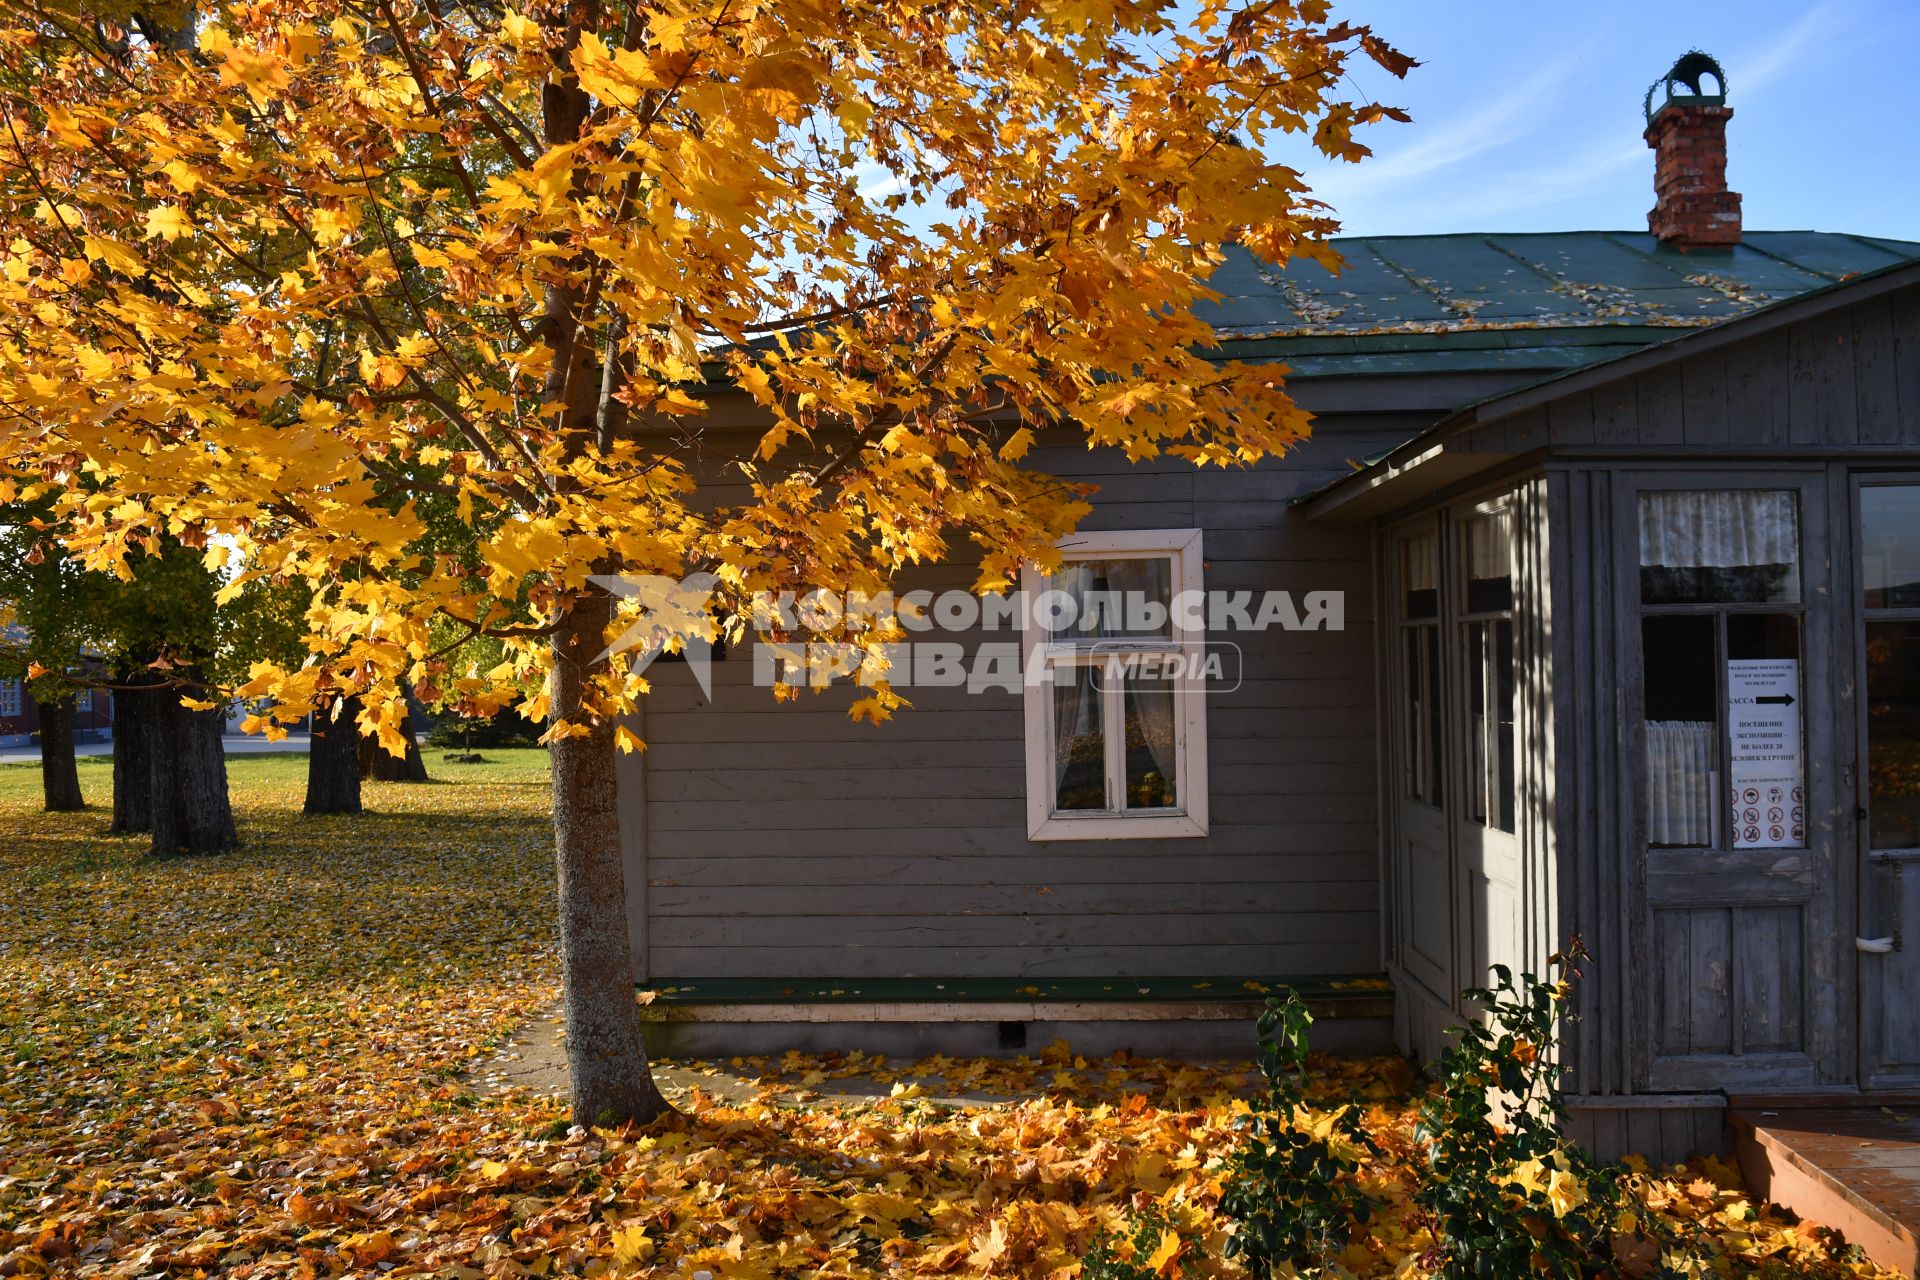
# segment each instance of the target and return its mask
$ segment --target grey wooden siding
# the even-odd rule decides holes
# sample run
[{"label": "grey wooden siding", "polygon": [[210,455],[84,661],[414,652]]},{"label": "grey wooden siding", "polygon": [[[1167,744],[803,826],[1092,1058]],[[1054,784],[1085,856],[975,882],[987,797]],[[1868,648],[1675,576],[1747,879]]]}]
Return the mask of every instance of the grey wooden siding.
[{"label": "grey wooden siding", "polygon": [[1449,450],[1507,454],[1535,449],[1631,451],[1685,448],[1697,456],[1846,451],[1856,457],[1912,450],[1920,435],[1920,289],[1907,288],[1856,303],[1558,397],[1505,417],[1479,423],[1448,438]]},{"label": "grey wooden siding", "polygon": [[[1203,472],[1167,459],[1134,466],[1112,453],[1044,439],[1033,466],[1102,485],[1087,529],[1203,529],[1206,589],[1346,592],[1346,631],[1232,635],[1245,646],[1243,685],[1208,706],[1211,835],[1198,839],[1031,843],[1026,833],[1023,710],[1019,694],[908,690],[913,706],[878,728],[846,720],[847,688],[776,705],[743,652],[715,665],[715,704],[704,706],[685,668],[662,666],[641,715],[648,750],[622,758],[620,780],[637,964],[643,980],[708,977],[1300,975],[1375,970],[1380,964],[1372,569],[1368,531],[1309,524],[1286,505],[1437,418],[1438,404],[1419,414],[1338,415],[1321,420],[1313,440],[1288,458],[1250,471]],[[921,572],[901,588],[969,585],[964,564]]]}]

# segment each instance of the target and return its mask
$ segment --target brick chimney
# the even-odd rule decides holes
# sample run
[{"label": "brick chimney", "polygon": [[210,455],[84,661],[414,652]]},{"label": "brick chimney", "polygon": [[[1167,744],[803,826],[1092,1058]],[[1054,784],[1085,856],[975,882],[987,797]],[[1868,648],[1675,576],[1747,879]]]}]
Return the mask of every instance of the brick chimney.
[{"label": "brick chimney", "polygon": [[[1725,125],[1733,113],[1725,104],[1725,80],[1717,61],[1696,50],[1682,57],[1667,74],[1649,88],[1645,102],[1646,140],[1656,154],[1655,179],[1656,203],[1648,215],[1649,229],[1659,242],[1682,250],[1729,247],[1741,242],[1741,195],[1727,189]],[[1712,77],[1714,93],[1705,92],[1705,80]]]}]

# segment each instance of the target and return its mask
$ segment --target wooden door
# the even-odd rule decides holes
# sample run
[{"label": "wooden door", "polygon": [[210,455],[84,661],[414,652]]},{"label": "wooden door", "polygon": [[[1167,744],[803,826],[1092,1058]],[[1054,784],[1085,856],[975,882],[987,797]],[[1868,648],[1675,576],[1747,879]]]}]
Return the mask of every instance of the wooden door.
[{"label": "wooden door", "polygon": [[1842,842],[1851,840],[1850,807],[1836,762],[1841,707],[1836,692],[1829,530],[1824,470],[1775,472],[1667,471],[1622,477],[1616,518],[1623,725],[1621,766],[1635,893],[1624,958],[1635,1015],[1634,1084],[1652,1090],[1805,1088],[1847,1083],[1853,1079],[1851,903],[1841,910]]},{"label": "wooden door", "polygon": [[1457,765],[1453,825],[1457,852],[1455,885],[1457,977],[1462,987],[1487,986],[1494,962],[1512,966],[1525,953],[1521,930],[1520,758],[1517,726],[1521,693],[1515,615],[1516,515],[1510,495],[1457,510],[1451,523],[1453,555],[1450,562],[1453,700],[1457,712],[1451,717]]},{"label": "wooden door", "polygon": [[1859,934],[1855,944],[1859,966],[1861,1075],[1867,1088],[1903,1088],[1920,1085],[1920,474],[1860,476],[1853,488],[1854,559],[1860,732],[1855,813],[1859,867]]},{"label": "wooden door", "polygon": [[1450,754],[1446,714],[1449,698],[1446,661],[1441,526],[1438,516],[1430,516],[1391,535],[1388,583],[1392,632],[1389,726],[1391,734],[1394,898],[1396,906],[1395,950],[1399,962],[1449,1008],[1457,991],[1454,951],[1454,873],[1448,826]]}]

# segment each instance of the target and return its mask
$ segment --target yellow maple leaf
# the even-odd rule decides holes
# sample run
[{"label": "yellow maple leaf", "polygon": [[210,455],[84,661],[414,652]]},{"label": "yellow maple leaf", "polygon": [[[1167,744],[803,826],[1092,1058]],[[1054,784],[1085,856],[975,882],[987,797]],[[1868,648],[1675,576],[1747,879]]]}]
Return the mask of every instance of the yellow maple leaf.
[{"label": "yellow maple leaf", "polygon": [[501,18],[500,27],[501,33],[509,43],[525,48],[540,47],[544,42],[544,34],[540,24],[523,13],[508,9]]},{"label": "yellow maple leaf", "polygon": [[1144,1262],[1144,1266],[1147,1270],[1156,1274],[1162,1274],[1179,1254],[1182,1247],[1182,1239],[1170,1229],[1163,1229],[1157,1246]]},{"label": "yellow maple leaf", "polygon": [[973,1249],[968,1255],[968,1264],[980,1270],[989,1269],[1007,1251],[1008,1239],[1004,1222],[997,1217],[986,1230],[974,1234],[971,1238]]},{"label": "yellow maple leaf", "polygon": [[184,209],[177,206],[166,205],[153,208],[147,215],[145,238],[150,239],[160,237],[172,242],[192,233],[192,225]]},{"label": "yellow maple leaf", "polygon": [[642,1225],[614,1228],[612,1235],[612,1256],[615,1264],[624,1265],[646,1261],[655,1254],[657,1246]]}]

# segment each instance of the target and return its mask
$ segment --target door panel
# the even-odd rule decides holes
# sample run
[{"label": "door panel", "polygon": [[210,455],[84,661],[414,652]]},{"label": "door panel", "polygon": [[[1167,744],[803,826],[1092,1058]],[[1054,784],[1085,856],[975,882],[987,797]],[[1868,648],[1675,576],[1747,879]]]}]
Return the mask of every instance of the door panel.
[{"label": "door panel", "polygon": [[1653,953],[1644,957],[1634,1083],[1649,1090],[1804,1088],[1852,1080],[1850,936],[1842,937],[1839,893],[1844,803],[1835,758],[1827,504],[1824,480],[1798,473],[1729,473],[1677,482],[1669,473],[1620,488],[1619,598],[1639,605],[1623,611],[1619,633],[1632,706],[1622,744],[1639,853],[1639,921]]},{"label": "door panel", "polygon": [[1890,951],[1861,953],[1864,1067],[1868,1088],[1907,1088],[1920,1084],[1920,962],[1915,958],[1920,949],[1920,851],[1904,850],[1870,860],[1863,882],[1863,935],[1876,944],[1884,940]]},{"label": "door panel", "polygon": [[1391,729],[1393,762],[1393,851],[1398,922],[1395,952],[1401,964],[1439,1000],[1450,1005],[1456,988],[1454,947],[1455,899],[1447,813],[1451,759],[1446,731],[1447,696],[1442,636],[1442,546],[1438,519],[1428,518],[1393,536],[1388,588],[1396,647],[1392,664]]},{"label": "door panel", "polygon": [[1407,929],[1404,959],[1409,969],[1437,996],[1450,1001],[1457,985],[1453,968],[1453,934],[1455,918],[1452,880],[1444,827],[1428,815],[1430,821],[1411,824],[1419,828],[1403,834],[1407,874],[1406,887]]},{"label": "door panel", "polygon": [[1498,963],[1517,969],[1525,951],[1520,932],[1521,847],[1518,832],[1519,757],[1518,752],[1519,676],[1516,651],[1516,514],[1510,498],[1504,497],[1458,510],[1454,515],[1456,563],[1453,568],[1456,652],[1454,671],[1459,712],[1453,724],[1460,766],[1454,832],[1460,870],[1459,954],[1461,986],[1488,985],[1491,965]]}]

